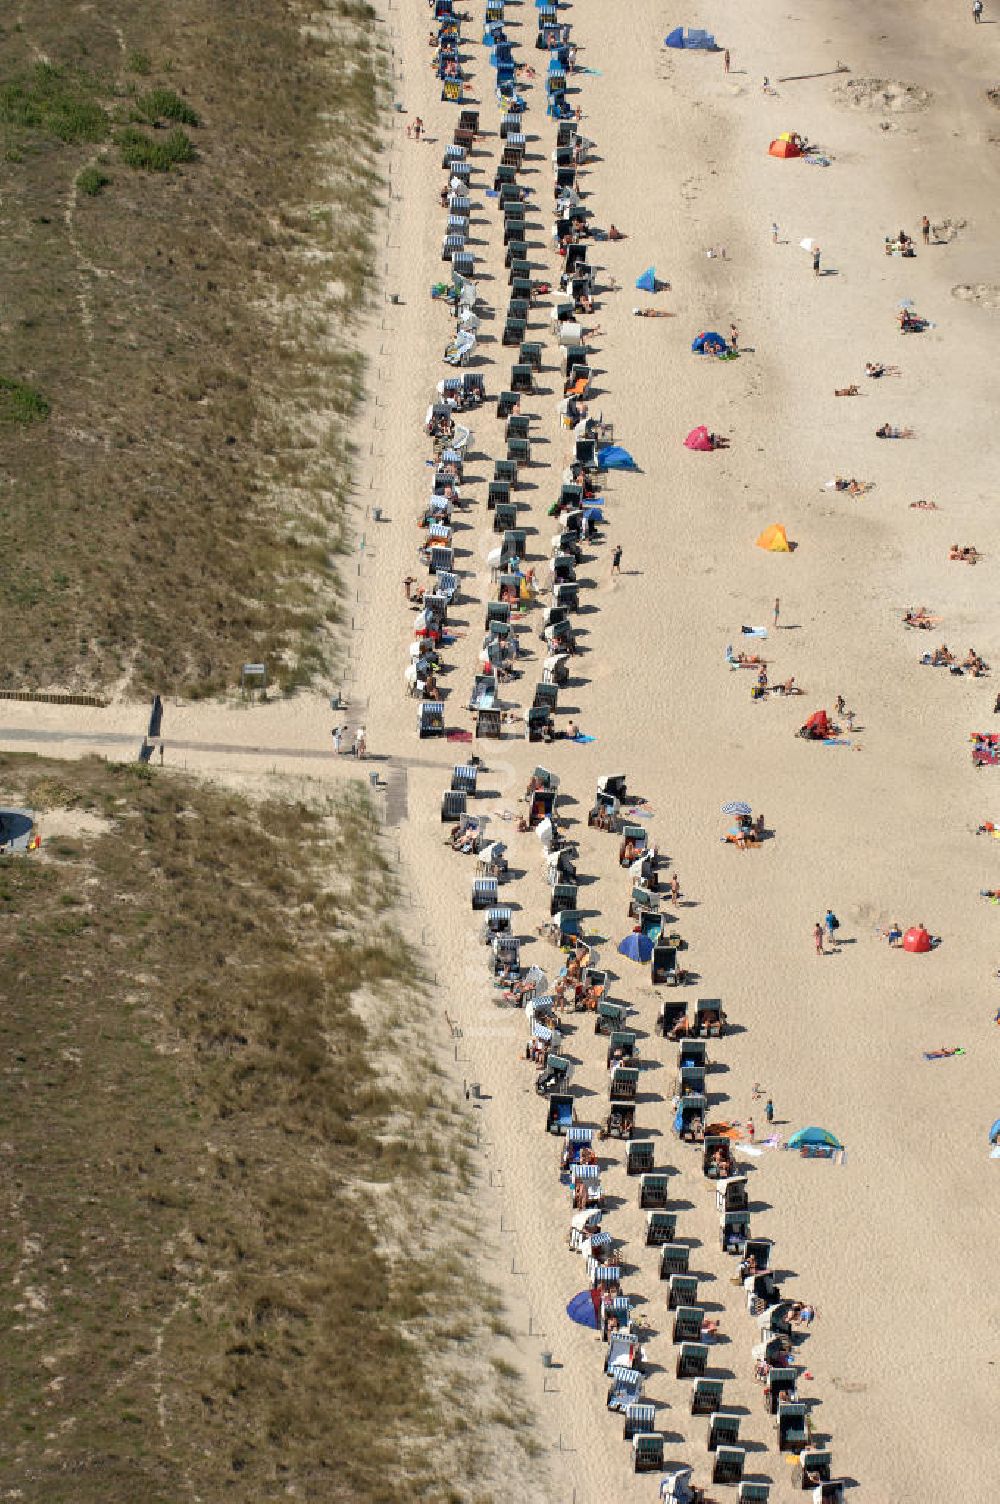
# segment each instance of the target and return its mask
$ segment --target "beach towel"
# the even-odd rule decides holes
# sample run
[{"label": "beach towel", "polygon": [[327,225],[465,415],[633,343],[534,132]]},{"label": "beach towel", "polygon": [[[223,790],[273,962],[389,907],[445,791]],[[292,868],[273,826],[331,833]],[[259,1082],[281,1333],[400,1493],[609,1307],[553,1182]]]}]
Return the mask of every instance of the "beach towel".
[{"label": "beach towel", "polygon": [[768,629],[765,627],[754,627],[745,625],[741,627],[741,634],[745,636],[749,636],[766,639],[768,636]]},{"label": "beach towel", "polygon": [[853,745],[851,740],[843,738],[827,738],[822,740],[821,744],[825,746],[845,746],[849,747]]},{"label": "beach towel", "polygon": [[957,1056],[963,1056],[965,1052],[963,1047],[942,1047],[936,1050],[928,1052],[923,1052],[925,1060],[936,1060],[950,1058]]},{"label": "beach towel", "polygon": [[474,739],[471,731],[459,730],[454,730],[446,732],[446,740],[450,742],[470,742]]},{"label": "beach towel", "polygon": [[597,740],[595,736],[579,733],[575,736],[566,739],[570,741],[579,744],[589,744]]}]

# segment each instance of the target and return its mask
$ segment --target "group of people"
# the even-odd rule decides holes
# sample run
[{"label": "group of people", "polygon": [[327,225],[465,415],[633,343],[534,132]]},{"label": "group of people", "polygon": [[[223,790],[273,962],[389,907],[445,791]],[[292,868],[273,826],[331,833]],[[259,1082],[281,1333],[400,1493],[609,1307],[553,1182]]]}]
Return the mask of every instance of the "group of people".
[{"label": "group of people", "polygon": [[[363,759],[366,755],[366,733],[364,727],[360,726],[356,729],[353,741],[347,750],[356,757]],[[343,743],[349,729],[347,723],[341,726],[334,727],[331,733],[334,746],[334,755],[341,755],[343,748]]]}]

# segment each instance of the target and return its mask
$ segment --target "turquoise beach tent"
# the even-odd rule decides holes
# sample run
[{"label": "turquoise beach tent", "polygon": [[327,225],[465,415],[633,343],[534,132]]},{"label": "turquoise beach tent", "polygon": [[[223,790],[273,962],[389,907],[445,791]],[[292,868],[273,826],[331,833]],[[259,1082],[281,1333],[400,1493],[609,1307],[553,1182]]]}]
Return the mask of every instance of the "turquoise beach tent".
[{"label": "turquoise beach tent", "polygon": [[717,51],[717,46],[714,36],[701,29],[686,29],[682,27],[676,27],[664,38],[666,47],[676,49]]},{"label": "turquoise beach tent", "polygon": [[837,1137],[825,1129],[812,1126],[800,1130],[791,1136],[787,1142],[787,1147],[791,1149],[811,1145],[819,1145],[840,1150],[843,1146]]},{"label": "turquoise beach tent", "polygon": [[637,279],[635,285],[637,290],[653,293],[656,291],[656,280],[655,267],[650,266]]}]

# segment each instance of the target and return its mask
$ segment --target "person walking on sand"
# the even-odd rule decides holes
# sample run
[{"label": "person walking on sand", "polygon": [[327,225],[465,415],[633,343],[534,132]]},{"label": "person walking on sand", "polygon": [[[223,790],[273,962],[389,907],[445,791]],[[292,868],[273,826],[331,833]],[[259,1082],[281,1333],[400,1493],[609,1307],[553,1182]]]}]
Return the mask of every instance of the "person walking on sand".
[{"label": "person walking on sand", "polygon": [[739,332],[736,325],[731,323],[730,330],[730,345],[733,351],[738,353],[739,336]]},{"label": "person walking on sand", "polygon": [[930,240],[930,221],[926,214],[922,217],[921,224],[921,233],[923,242],[925,246],[929,246]]},{"label": "person walking on sand", "polygon": [[819,245],[813,247],[812,256],[812,263],[814,275],[818,277],[820,274],[820,269],[821,251]]},{"label": "person walking on sand", "polygon": [[359,726],[356,731],[354,741],[354,755],[360,759],[364,759],[366,755],[366,735],[364,727]]},{"label": "person walking on sand", "polygon": [[774,629],[777,629],[779,624],[780,610],[780,598],[775,598],[773,608],[773,625]]},{"label": "person walking on sand", "polygon": [[727,47],[724,52],[724,72],[727,76],[730,71],[730,51]]},{"label": "person walking on sand", "polygon": [[751,1117],[747,1122],[746,1127],[746,1134],[749,1141],[753,1143],[755,1136],[755,1126]]},{"label": "person walking on sand", "polygon": [[777,223],[772,223],[771,230],[771,238],[773,244],[779,244],[779,227]]},{"label": "person walking on sand", "polygon": [[414,121],[413,126],[413,136],[418,142],[421,138],[424,127],[421,117],[417,116]]},{"label": "person walking on sand", "polygon": [[670,890],[671,900],[674,905],[677,904],[681,895],[681,888],[678,874],[675,872],[671,874],[670,883]]},{"label": "person walking on sand", "polygon": [[972,11],[974,22],[980,24],[983,12],[983,0],[973,0]]},{"label": "person walking on sand", "polygon": [[821,923],[817,922],[814,927],[813,937],[815,945],[816,952],[819,956],[824,954],[823,931],[823,927]]},{"label": "person walking on sand", "polygon": [[612,557],[612,567],[611,571],[612,575],[621,573],[622,546],[620,544],[615,546]]},{"label": "person walking on sand", "polygon": [[772,1124],[774,1119],[774,1111],[773,1102],[770,1096],[768,1096],[765,1106],[765,1117],[768,1124]]},{"label": "person walking on sand", "polygon": [[836,932],[839,928],[839,921],[834,913],[832,909],[828,909],[824,918],[824,922],[827,933],[827,937],[832,947],[836,942]]},{"label": "person walking on sand", "polygon": [[838,694],[836,701],[836,713],[838,717],[844,716],[846,709],[846,702],[842,694]]},{"label": "person walking on sand", "polygon": [[341,751],[343,736],[346,727],[336,727],[331,731],[334,747],[334,753],[337,757],[341,755]]}]

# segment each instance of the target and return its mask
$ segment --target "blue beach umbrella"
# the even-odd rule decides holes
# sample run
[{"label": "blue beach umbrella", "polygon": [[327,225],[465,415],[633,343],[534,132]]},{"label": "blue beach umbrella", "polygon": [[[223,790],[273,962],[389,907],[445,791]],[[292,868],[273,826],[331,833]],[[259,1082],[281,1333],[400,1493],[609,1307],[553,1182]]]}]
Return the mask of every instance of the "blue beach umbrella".
[{"label": "blue beach umbrella", "polygon": [[600,1326],[592,1290],[585,1290],[573,1297],[566,1307],[566,1314],[576,1323],[596,1330]]},{"label": "blue beach umbrella", "polygon": [[635,931],[626,935],[617,947],[619,953],[627,958],[639,963],[645,963],[650,959],[653,951],[653,941],[649,936],[641,932]]},{"label": "blue beach umbrella", "polygon": [[637,279],[635,285],[637,290],[653,293],[656,291],[656,278],[655,267],[649,266]]},{"label": "blue beach umbrella", "polygon": [[993,1124],[989,1132],[989,1143],[994,1144],[1000,1141],[1000,1117]]},{"label": "blue beach umbrella", "polygon": [[752,814],[752,810],[750,805],[744,801],[731,801],[724,804],[721,808],[721,813],[729,815],[739,815],[748,816]]}]

